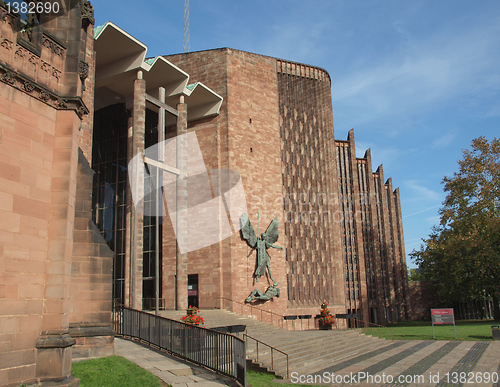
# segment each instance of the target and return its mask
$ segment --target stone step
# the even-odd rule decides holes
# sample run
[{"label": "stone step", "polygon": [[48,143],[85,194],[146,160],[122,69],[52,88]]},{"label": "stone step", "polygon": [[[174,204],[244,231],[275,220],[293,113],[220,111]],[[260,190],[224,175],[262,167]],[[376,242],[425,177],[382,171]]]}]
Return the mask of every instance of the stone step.
[{"label": "stone step", "polygon": [[315,345],[313,346],[305,346],[294,351],[284,351],[290,354],[293,353],[291,363],[299,365],[308,365],[312,362],[318,359],[322,359],[326,356],[331,356],[333,347],[335,353],[348,353],[360,349],[365,348],[370,344],[365,340],[357,340],[349,340],[343,343],[335,344],[327,344],[319,347]]},{"label": "stone step", "polygon": [[[330,348],[325,351],[318,351],[316,355],[310,353],[307,357],[302,357],[293,353],[289,360],[289,372],[296,372],[303,375],[316,373],[331,366],[335,363],[355,356],[361,353],[366,353],[366,351],[374,350],[381,347],[380,343],[374,341],[369,345],[365,343],[356,347],[340,349],[334,351]],[[286,365],[286,358],[276,353],[273,364],[273,369],[271,369],[271,362],[269,354],[266,356],[259,354],[259,364],[267,366],[269,370],[286,379],[287,368]],[[255,363],[256,357],[250,357]]]},{"label": "stone step", "polygon": [[302,374],[310,374],[321,371],[339,362],[373,350],[378,349],[384,346],[389,344],[384,343],[382,344],[375,342],[371,343],[373,344],[358,347],[354,347],[347,350],[331,352],[327,357],[319,358],[297,367],[297,368],[293,370]]},{"label": "stone step", "polygon": [[[290,364],[297,365],[309,365],[319,359],[324,359],[327,355],[329,359],[331,356],[340,357],[335,355],[340,353],[342,358],[349,354],[372,345],[376,346],[380,346],[380,343],[364,338],[356,338],[356,340],[348,340],[342,343],[324,343],[326,344],[321,346],[313,345],[306,345],[293,351],[286,351],[289,355],[293,354],[290,359]],[[269,349],[261,350],[259,347],[259,358],[270,360],[271,352]],[[286,359],[280,355],[276,363],[286,363]],[[247,351],[248,355],[256,358],[256,350]]]},{"label": "stone step", "polygon": [[[223,310],[201,310],[200,314],[205,320],[204,327],[209,328],[233,325],[246,325],[245,333],[264,343],[288,354],[290,371],[313,373],[329,367],[332,363],[355,355],[369,348],[378,348],[384,345],[386,341],[363,335],[359,330],[352,329],[344,330],[321,330],[291,331],[254,319]],[[286,378],[286,357],[277,351],[273,351],[275,360],[271,363],[271,350],[263,344],[259,344],[259,359],[257,363],[256,343],[248,337],[247,342],[247,357],[255,364],[275,373],[279,376]],[[162,311],[163,316],[179,321],[186,311]],[[243,338],[243,333],[238,336]]]},{"label": "stone step", "polygon": [[[320,355],[329,353],[332,348],[345,348],[356,347],[366,345],[366,340],[359,338],[354,338],[350,339],[347,339],[343,341],[332,341],[318,340],[307,342],[306,344],[303,342],[292,346],[280,345],[275,347],[288,354],[293,354],[293,359],[296,359],[300,361],[311,356],[315,358]],[[271,353],[270,349],[259,345],[259,355],[265,356]],[[247,355],[253,355],[256,351],[256,346],[249,343],[247,345]]]}]

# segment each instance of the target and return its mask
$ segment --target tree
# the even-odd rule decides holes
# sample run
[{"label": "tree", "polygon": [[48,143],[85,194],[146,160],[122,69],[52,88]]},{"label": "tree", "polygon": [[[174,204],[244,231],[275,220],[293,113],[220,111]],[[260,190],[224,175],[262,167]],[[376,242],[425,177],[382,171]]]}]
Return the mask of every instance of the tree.
[{"label": "tree", "polygon": [[448,301],[464,301],[488,298],[493,299],[495,319],[500,318],[499,300],[500,296],[500,140],[495,138],[489,143],[483,136],[472,140],[472,150],[463,150],[463,160],[459,160],[459,172],[455,172],[452,177],[443,178],[444,190],[447,194],[440,212],[440,224],[434,227],[431,234],[418,251],[414,250],[411,255],[422,270],[427,280],[433,280],[437,292],[442,299]]},{"label": "tree", "polygon": [[408,268],[407,271],[408,281],[418,281],[425,280],[425,276],[421,273],[419,269],[411,268],[413,269]]}]

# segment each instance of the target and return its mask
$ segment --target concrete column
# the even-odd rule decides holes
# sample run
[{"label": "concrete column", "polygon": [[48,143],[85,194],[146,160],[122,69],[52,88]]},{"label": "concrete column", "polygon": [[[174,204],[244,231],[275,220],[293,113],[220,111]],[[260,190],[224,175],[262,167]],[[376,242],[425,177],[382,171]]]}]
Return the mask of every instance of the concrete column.
[{"label": "concrete column", "polygon": [[400,264],[401,259],[400,254],[397,218],[394,195],[393,191],[392,178],[389,178],[386,183],[386,189],[388,201],[389,219],[390,228],[392,233],[392,240],[388,242],[392,247],[392,250],[394,273],[392,273],[393,268],[391,266],[392,280],[392,286],[394,295],[394,299],[390,301],[394,303],[395,315],[397,319],[401,319],[401,313],[403,310],[402,295],[401,268]]},{"label": "concrete column", "polygon": [[369,149],[366,153],[367,163],[367,170],[369,174],[368,183],[370,194],[370,213],[372,234],[373,252],[373,260],[375,275],[375,289],[376,295],[375,300],[371,300],[371,306],[376,308],[377,312],[377,323],[380,324],[385,321],[384,317],[385,299],[383,295],[382,269],[381,264],[382,245],[380,245],[379,234],[383,232],[383,228],[379,229],[379,215],[377,211],[377,200],[381,200],[380,195],[377,191],[376,184],[382,186],[378,172],[372,173],[371,151]]},{"label": "concrete column", "polygon": [[[126,194],[126,235],[125,253],[124,274],[124,279],[123,302],[125,306],[130,307],[130,287],[131,281],[130,277],[132,248],[132,235],[133,213],[134,205],[131,191],[132,181],[127,173],[127,180],[128,188]],[[133,147],[133,126],[134,122],[132,116],[129,116],[127,124],[127,165],[131,160],[134,154]]]},{"label": "concrete column", "polygon": [[353,208],[354,224],[356,235],[355,244],[356,242],[357,267],[359,290],[359,299],[354,299],[356,307],[360,312],[360,319],[364,321],[369,321],[368,298],[366,283],[365,248],[364,250],[363,231],[363,223],[357,220],[362,218],[360,202],[360,187],[358,170],[355,146],[354,131],[352,128],[348,133],[348,138],[350,150],[350,161],[352,174],[351,185],[352,183],[353,199],[352,204]]},{"label": "concrete column", "polygon": [[380,217],[382,221],[381,225],[382,229],[380,230],[382,237],[382,241],[383,246],[380,246],[382,250],[380,258],[383,254],[385,258],[385,264],[382,268],[382,275],[385,270],[387,284],[383,284],[382,289],[384,293],[383,297],[378,300],[383,299],[384,308],[389,308],[389,319],[386,319],[385,314],[382,315],[383,319],[381,323],[383,325],[389,321],[393,321],[394,317],[394,292],[392,270],[392,266],[393,256],[390,241],[390,235],[389,212],[387,198],[387,191],[384,179],[383,167],[381,164],[377,170],[379,177],[380,190],[379,194],[380,206]]},{"label": "concrete column", "polygon": [[392,199],[392,184],[389,179],[383,186],[383,191],[384,197],[383,201],[384,207],[383,215],[384,219],[385,235],[385,244],[387,247],[387,255],[386,259],[387,265],[388,290],[389,296],[390,321],[393,322],[396,317],[396,294],[397,290],[394,283],[394,277],[393,268],[397,269],[395,252],[394,247],[394,240],[395,236],[394,231],[394,225],[392,221],[392,212],[393,206],[391,205]]},{"label": "concrete column", "polygon": [[[332,273],[332,294],[330,300],[330,309],[333,314],[339,313],[342,314],[346,313],[346,295],[344,259],[342,241],[342,226],[341,221],[338,217],[334,215],[329,225],[330,233],[328,242],[332,252],[330,262]],[[334,140],[332,134],[332,139],[334,146],[330,161],[332,163],[331,183],[329,190],[328,197],[336,198],[334,201],[328,200],[327,203],[329,214],[341,214],[339,195],[339,185],[341,177],[337,171],[341,162],[340,157],[336,157],[340,153],[338,144]],[[345,320],[337,320],[341,327],[345,327]]]},{"label": "concrete column", "polygon": [[407,272],[405,249],[401,208],[399,188],[394,191],[394,202],[396,218],[395,220],[396,224],[397,232],[395,239],[397,245],[399,269],[399,276],[398,281],[400,281],[401,291],[401,302],[399,314],[401,319],[408,319],[411,314],[411,307],[409,297],[409,292]]},{"label": "concrete column", "polygon": [[182,310],[187,309],[188,305],[188,285],[187,281],[188,269],[188,255],[186,251],[188,234],[187,223],[187,140],[186,136],[180,136],[187,133],[187,106],[182,95],[180,101],[177,105],[177,109],[179,114],[177,120],[177,167],[181,172],[177,180],[177,216],[176,220],[177,224],[177,231],[176,235],[177,239],[176,274],[176,310]]},{"label": "concrete column", "polygon": [[[132,309],[142,309],[142,305],[143,283],[142,279],[143,271],[143,201],[138,203],[133,203],[131,221],[132,225],[130,238],[131,242],[130,252],[129,297],[129,304]],[[138,71],[137,79],[134,82],[133,122],[132,133],[132,157],[138,154],[143,154],[145,146],[145,129],[146,107],[146,82],[142,78],[142,71]],[[141,197],[144,189],[144,174],[142,169],[138,168],[134,180],[131,185],[139,194],[135,197]]]}]

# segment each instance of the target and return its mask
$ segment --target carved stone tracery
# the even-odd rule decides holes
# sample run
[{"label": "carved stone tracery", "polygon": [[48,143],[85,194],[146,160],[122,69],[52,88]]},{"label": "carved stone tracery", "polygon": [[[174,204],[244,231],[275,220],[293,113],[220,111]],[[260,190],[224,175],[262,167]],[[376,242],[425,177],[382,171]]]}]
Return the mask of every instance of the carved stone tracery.
[{"label": "carved stone tracery", "polygon": [[6,38],[4,38],[0,44],[3,47],[9,50],[12,48],[13,42],[10,40]]},{"label": "carved stone tracery", "polygon": [[15,57],[16,59],[20,58],[21,60],[25,57],[26,51],[25,49],[19,46],[18,46],[15,52]]},{"label": "carved stone tracery", "polygon": [[48,38],[45,35],[43,40],[42,45],[47,48],[55,55],[60,56],[62,57],[64,52],[64,48],[62,47],[57,43]]},{"label": "carved stone tracery", "polygon": [[78,72],[81,79],[83,81],[88,77],[89,71],[89,65],[88,63],[84,61],[80,61],[79,64]]},{"label": "carved stone tracery", "polygon": [[[0,84],[7,84],[24,93],[28,94],[42,102],[57,109],[73,110],[81,117],[89,112],[81,97],[61,95],[60,90],[67,48],[64,41],[60,41],[50,30],[46,30],[39,24],[37,15],[32,15],[29,23],[22,22],[18,14],[8,13],[4,7],[0,7],[0,52],[1,56],[0,69]],[[88,0],[80,0],[80,8],[82,12],[82,18],[88,23],[94,23],[93,7]],[[82,82],[89,76],[89,64],[82,60],[78,66],[78,75]],[[30,32],[37,42],[31,40],[31,36]],[[5,4],[0,0],[0,4]]]},{"label": "carved stone tracery", "polygon": [[53,66],[52,69],[52,76],[57,79],[58,82],[60,79],[61,72],[55,68]]},{"label": "carved stone tracery", "polygon": [[7,72],[3,74],[2,74],[0,78],[0,80],[11,85],[12,85],[15,83],[15,79],[13,73],[11,72]]},{"label": "carved stone tracery", "polygon": [[81,117],[89,112],[89,111],[80,97],[62,97],[57,94],[46,89],[45,87],[38,84],[30,79],[7,68],[0,64],[0,81],[9,85],[23,92],[27,93],[41,101],[57,109],[73,110]]},{"label": "carved stone tracery", "polygon": [[35,88],[35,84],[29,81],[25,81],[23,85],[24,90],[29,93],[31,93]]},{"label": "carved stone tracery", "polygon": [[87,0],[83,0],[82,3],[82,22],[85,26],[91,24],[93,25],[95,23],[94,14],[94,10],[92,4]]}]

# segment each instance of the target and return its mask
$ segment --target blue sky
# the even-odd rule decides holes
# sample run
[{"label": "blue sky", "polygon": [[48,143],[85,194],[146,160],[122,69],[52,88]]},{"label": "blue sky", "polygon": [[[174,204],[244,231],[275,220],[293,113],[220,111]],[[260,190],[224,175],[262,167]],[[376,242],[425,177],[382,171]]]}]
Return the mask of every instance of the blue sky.
[{"label": "blue sky", "polygon": [[[472,139],[482,135],[489,140],[500,135],[500,2],[496,0],[385,1],[366,0],[318,1],[272,0],[190,0],[190,51],[227,47],[319,66],[328,71],[331,77],[336,139],[346,139],[349,129],[354,128],[358,158],[362,157],[367,148],[371,149],[374,170],[383,163],[385,178],[392,177],[394,187],[400,187],[406,248],[407,254],[416,249],[439,220],[438,211],[445,197],[441,180],[457,171],[457,160],[462,159],[462,149],[470,147]],[[179,53],[183,48],[183,0],[146,0],[141,2],[125,0],[93,0],[97,26],[110,20],[147,45],[149,56]],[[408,259],[409,267],[416,266]]]}]

